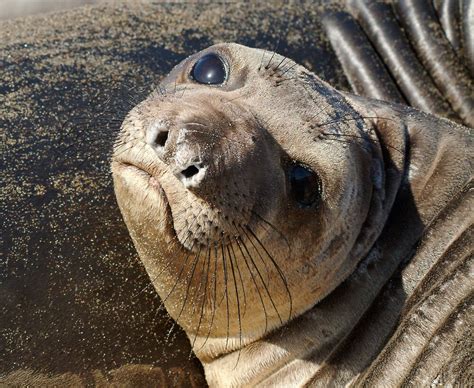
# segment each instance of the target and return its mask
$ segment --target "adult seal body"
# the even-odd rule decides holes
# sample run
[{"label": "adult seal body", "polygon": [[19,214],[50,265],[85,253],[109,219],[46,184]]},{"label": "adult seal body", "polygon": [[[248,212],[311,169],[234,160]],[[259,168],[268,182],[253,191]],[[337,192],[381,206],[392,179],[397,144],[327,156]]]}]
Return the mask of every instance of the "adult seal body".
[{"label": "adult seal body", "polygon": [[[317,385],[355,383],[394,384],[435,380],[453,354],[466,354],[454,348],[470,318],[472,283],[468,277],[472,247],[472,129],[407,107],[340,93],[303,67],[277,54],[233,44],[219,44],[185,59],[163,80],[161,88],[133,109],[125,119],[112,162],[115,190],[120,208],[140,257],[169,314],[184,328],[198,357],[203,363],[209,385]],[[427,352],[434,337],[444,340],[441,359]],[[458,319],[464,323],[445,333],[442,329]],[[447,376],[463,377],[461,367]],[[465,360],[449,361],[462,366]]]}]

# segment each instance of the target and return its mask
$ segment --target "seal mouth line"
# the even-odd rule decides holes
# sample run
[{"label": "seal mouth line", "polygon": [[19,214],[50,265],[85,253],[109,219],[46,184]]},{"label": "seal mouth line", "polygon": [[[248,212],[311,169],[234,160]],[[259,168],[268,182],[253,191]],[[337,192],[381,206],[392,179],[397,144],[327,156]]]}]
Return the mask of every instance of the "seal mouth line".
[{"label": "seal mouth line", "polygon": [[156,179],[153,174],[146,168],[143,166],[135,164],[137,163],[133,163],[126,161],[117,161],[117,163],[120,167],[119,168],[128,170],[132,171],[143,176],[144,175],[149,176],[147,177],[152,178]]},{"label": "seal mouth line", "polygon": [[162,186],[154,175],[154,174],[149,171],[144,167],[140,165],[126,161],[116,161],[120,169],[130,171],[134,174],[140,176],[140,178],[147,181],[148,187],[154,190],[161,196],[165,199],[166,205],[169,208],[169,202],[165,192]]}]

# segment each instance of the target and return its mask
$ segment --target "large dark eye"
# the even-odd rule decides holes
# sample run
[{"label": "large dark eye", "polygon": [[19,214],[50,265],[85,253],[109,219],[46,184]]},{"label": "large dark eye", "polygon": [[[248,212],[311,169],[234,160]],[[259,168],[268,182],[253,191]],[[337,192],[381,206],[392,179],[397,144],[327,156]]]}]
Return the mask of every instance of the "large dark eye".
[{"label": "large dark eye", "polygon": [[300,165],[295,165],[290,168],[289,174],[291,195],[294,200],[303,208],[309,207],[316,203],[320,197],[320,182],[318,176],[314,172],[307,168]]},{"label": "large dark eye", "polygon": [[218,55],[214,54],[207,54],[200,58],[195,64],[192,69],[191,74],[192,78],[198,83],[215,85],[216,84],[221,84],[225,82],[227,76],[226,73],[225,66],[222,59]]}]

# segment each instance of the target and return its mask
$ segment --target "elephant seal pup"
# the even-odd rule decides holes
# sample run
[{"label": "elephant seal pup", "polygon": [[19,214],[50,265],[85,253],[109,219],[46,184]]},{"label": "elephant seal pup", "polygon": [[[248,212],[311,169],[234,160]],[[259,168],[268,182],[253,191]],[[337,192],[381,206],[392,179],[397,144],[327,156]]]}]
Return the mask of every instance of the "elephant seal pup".
[{"label": "elephant seal pup", "polygon": [[[389,353],[378,366],[382,353],[396,350],[400,341],[381,351],[400,316],[400,310],[417,301],[417,285],[472,223],[472,196],[468,189],[472,175],[472,130],[407,107],[359,97],[337,91],[303,67],[277,54],[233,44],[217,44],[184,60],[163,80],[161,88],[132,110],[124,121],[113,157],[112,166],[116,196],[134,244],[169,314],[184,328],[199,359],[203,362],[209,385],[224,385],[347,383],[363,375],[371,381],[370,368],[385,368],[390,383],[404,379],[417,352],[406,354],[407,368],[394,368]],[[413,248],[449,205],[451,213],[437,223],[451,223],[450,239],[416,271],[410,272],[410,263],[418,259]],[[377,310],[373,300],[401,262],[405,262],[402,290],[386,302],[385,309]],[[455,307],[435,309],[430,321],[442,320],[459,304],[472,282],[463,282],[449,301]],[[340,349],[359,330],[352,348]],[[356,325],[375,312],[379,313],[361,328]],[[423,349],[430,337],[412,342]],[[433,236],[433,243],[440,245],[445,239]],[[422,240],[431,254],[429,236]],[[460,249],[473,248],[464,242]]]}]

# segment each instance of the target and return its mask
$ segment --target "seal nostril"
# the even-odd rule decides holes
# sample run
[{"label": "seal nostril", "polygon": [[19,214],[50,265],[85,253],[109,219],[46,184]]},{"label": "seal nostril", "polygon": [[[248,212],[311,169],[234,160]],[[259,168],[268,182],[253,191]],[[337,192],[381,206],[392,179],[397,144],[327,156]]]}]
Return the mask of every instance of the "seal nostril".
[{"label": "seal nostril", "polygon": [[189,178],[195,175],[199,172],[199,169],[194,165],[192,165],[190,166],[181,172],[186,178]]},{"label": "seal nostril", "polygon": [[155,142],[158,145],[162,147],[164,147],[168,138],[168,131],[160,131],[157,136]]}]

